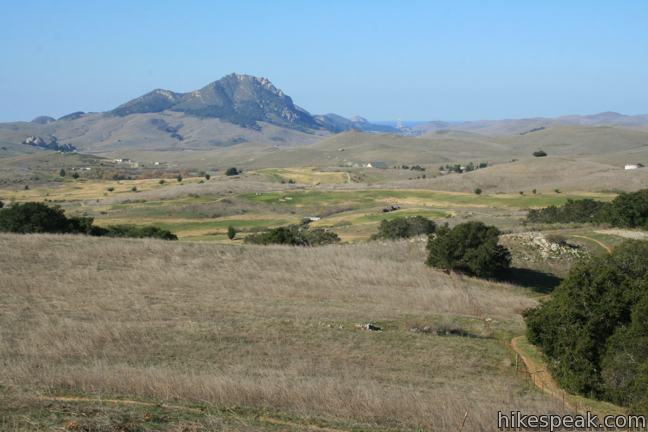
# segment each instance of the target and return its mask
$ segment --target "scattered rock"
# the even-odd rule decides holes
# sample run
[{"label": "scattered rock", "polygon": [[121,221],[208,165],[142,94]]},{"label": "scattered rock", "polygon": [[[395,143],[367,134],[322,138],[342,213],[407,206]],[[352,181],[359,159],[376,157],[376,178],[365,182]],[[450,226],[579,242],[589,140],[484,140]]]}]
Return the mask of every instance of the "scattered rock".
[{"label": "scattered rock", "polygon": [[391,205],[391,206],[383,208],[382,211],[384,213],[395,211],[400,209],[400,206],[398,205]]},{"label": "scattered rock", "polygon": [[370,323],[364,323],[366,324],[355,325],[358,327],[368,331],[382,331],[382,328],[374,324]]},{"label": "scattered rock", "polygon": [[453,336],[474,337],[474,335],[460,327],[458,324],[450,322],[452,323],[443,323],[435,325],[416,325],[409,328],[410,331],[416,333],[430,334],[440,336]]},{"label": "scattered rock", "polygon": [[525,232],[523,233],[509,234],[502,236],[508,240],[515,241],[530,248],[535,250],[544,259],[554,259],[579,258],[587,255],[587,252],[579,246],[568,242],[560,236],[535,232]]},{"label": "scattered rock", "polygon": [[342,324],[328,323],[324,325],[326,326],[325,327],[333,329],[341,330],[345,328],[344,327]]},{"label": "scattered rock", "polygon": [[420,333],[435,333],[435,330],[430,326],[425,325],[427,326],[417,327],[419,326],[414,326],[409,329],[411,332]]}]

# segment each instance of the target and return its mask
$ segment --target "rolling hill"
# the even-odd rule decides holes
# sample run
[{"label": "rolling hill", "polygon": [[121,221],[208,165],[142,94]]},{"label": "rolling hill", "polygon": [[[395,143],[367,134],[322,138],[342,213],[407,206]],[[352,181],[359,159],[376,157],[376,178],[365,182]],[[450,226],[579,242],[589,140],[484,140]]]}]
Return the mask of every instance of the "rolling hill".
[{"label": "rolling hill", "polygon": [[554,126],[567,125],[592,127],[605,126],[648,130],[648,115],[639,115],[633,116],[612,112],[604,112],[591,115],[572,115],[553,118],[543,118],[543,117],[519,119],[488,120],[456,122],[433,121],[417,125],[412,128],[415,133],[422,134],[444,130],[472,132],[488,135],[522,135],[545,129]]},{"label": "rolling hill", "polygon": [[642,162],[648,166],[648,132],[610,127],[556,126],[525,135],[503,136],[490,136],[458,131],[441,131],[427,134],[421,137],[410,137],[385,134],[370,134],[353,131],[333,135],[311,145],[294,148],[282,148],[255,154],[255,166],[360,166],[373,161],[383,161],[389,166],[405,164],[419,164],[437,167],[443,164],[488,162],[493,164],[528,158],[537,150],[543,150],[551,156],[571,157],[621,167],[627,163]]},{"label": "rolling hill", "polygon": [[544,158],[528,158],[514,162],[494,165],[484,169],[462,174],[451,174],[417,182],[417,187],[460,192],[472,192],[478,187],[486,193],[514,193],[522,191],[527,194],[532,194],[535,188],[538,193],[560,191],[586,191],[597,192],[620,191],[634,191],[648,187],[648,168],[633,170],[625,170],[620,167],[579,159],[563,157],[548,157]]}]

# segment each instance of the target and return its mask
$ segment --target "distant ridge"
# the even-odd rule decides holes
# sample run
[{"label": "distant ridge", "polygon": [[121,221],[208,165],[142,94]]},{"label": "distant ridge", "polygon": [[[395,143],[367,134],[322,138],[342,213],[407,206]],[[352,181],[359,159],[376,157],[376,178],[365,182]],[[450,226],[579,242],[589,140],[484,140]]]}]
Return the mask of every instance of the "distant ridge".
[{"label": "distant ridge", "polygon": [[571,115],[552,118],[536,117],[538,118],[514,119],[490,120],[455,122],[432,121],[418,125],[411,129],[416,133],[421,134],[448,130],[470,132],[489,135],[505,135],[524,134],[552,126],[567,125],[590,126],[604,126],[638,128],[648,128],[648,115],[626,115],[609,111],[591,115]]}]

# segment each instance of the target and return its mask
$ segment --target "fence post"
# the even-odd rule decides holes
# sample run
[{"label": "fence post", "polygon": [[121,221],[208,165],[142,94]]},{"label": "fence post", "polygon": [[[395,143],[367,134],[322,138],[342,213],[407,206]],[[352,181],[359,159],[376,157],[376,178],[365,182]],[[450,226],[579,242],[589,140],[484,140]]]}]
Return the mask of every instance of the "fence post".
[{"label": "fence post", "polygon": [[460,425],[459,432],[461,432],[462,431],[465,424],[466,420],[468,416],[468,411],[466,411],[463,418],[461,423]]},{"label": "fence post", "polygon": [[515,369],[517,373],[518,371],[519,359],[519,355],[516,351],[515,364]]}]

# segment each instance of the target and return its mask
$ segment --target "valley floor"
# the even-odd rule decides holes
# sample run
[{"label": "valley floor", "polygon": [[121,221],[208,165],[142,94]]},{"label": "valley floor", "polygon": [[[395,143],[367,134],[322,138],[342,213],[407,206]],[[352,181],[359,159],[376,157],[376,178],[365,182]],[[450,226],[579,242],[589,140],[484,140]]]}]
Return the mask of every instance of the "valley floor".
[{"label": "valley floor", "polygon": [[[210,180],[194,177],[178,182],[174,179],[108,180],[65,180],[36,184],[26,189],[15,186],[0,187],[0,197],[6,202],[42,201],[62,206],[71,215],[92,216],[98,225],[125,224],[152,225],[175,232],[181,240],[199,240],[232,243],[226,235],[229,226],[235,227],[239,234],[233,243],[238,243],[248,234],[269,228],[300,222],[304,218],[319,218],[312,226],[327,228],[338,234],[343,241],[355,242],[369,239],[382,220],[418,215],[452,225],[469,220],[478,220],[498,226],[502,230],[521,230],[520,220],[524,218],[528,209],[562,204],[569,199],[590,198],[607,201],[616,197],[615,193],[536,191],[530,190],[512,193],[495,193],[453,192],[431,189],[424,184],[380,183],[375,184],[339,183],[342,172],[321,172],[307,169],[280,171],[282,176],[293,176],[303,183],[293,184],[276,182],[277,170],[246,173],[239,177],[213,176]],[[331,183],[311,184],[308,179],[318,179],[332,177]],[[450,175],[460,181],[462,175]]]}]

